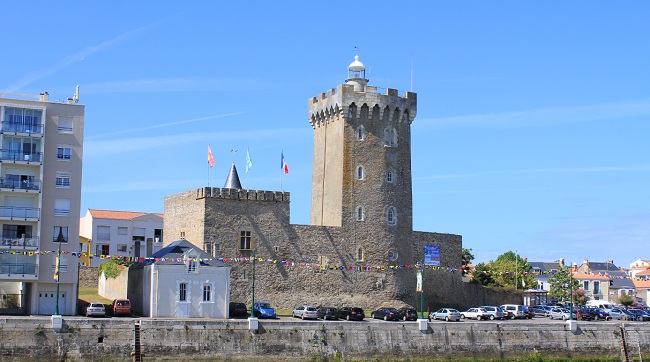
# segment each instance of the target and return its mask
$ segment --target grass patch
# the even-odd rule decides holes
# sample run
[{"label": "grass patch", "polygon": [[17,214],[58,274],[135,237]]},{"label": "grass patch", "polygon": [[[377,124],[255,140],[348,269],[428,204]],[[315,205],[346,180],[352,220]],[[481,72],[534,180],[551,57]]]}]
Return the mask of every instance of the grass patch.
[{"label": "grass patch", "polygon": [[91,302],[98,302],[110,305],[113,301],[99,295],[98,292],[97,287],[85,287],[79,286],[79,293],[78,298],[80,301]]}]

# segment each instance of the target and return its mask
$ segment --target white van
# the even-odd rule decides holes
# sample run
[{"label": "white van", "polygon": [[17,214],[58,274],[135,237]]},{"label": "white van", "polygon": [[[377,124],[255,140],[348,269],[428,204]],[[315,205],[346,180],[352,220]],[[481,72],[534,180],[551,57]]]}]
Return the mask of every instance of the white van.
[{"label": "white van", "polygon": [[600,300],[588,300],[585,306],[589,308],[601,308],[607,311],[609,311],[615,307],[614,305],[606,301]]},{"label": "white van", "polygon": [[528,314],[527,314],[523,305],[509,304],[506,304],[499,306],[504,309],[508,312],[512,313],[511,318],[514,319],[516,318],[521,319],[528,318]]}]

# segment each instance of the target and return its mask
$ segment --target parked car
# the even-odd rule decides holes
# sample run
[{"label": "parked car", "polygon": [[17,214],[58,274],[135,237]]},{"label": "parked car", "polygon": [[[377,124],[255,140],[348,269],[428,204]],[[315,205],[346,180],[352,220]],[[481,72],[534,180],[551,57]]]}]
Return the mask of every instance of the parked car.
[{"label": "parked car", "polygon": [[439,319],[447,321],[453,320],[456,321],[460,321],[461,317],[461,316],[460,312],[455,309],[451,308],[442,308],[437,311],[433,313],[432,319]]},{"label": "parked car", "polygon": [[317,318],[325,320],[329,319],[334,320],[338,319],[337,313],[339,309],[332,307],[319,307],[317,313]]},{"label": "parked car", "polygon": [[532,308],[533,307],[528,306],[524,306],[524,312],[527,316],[528,319],[531,319],[535,317],[535,314]]},{"label": "parked car", "polygon": [[363,309],[358,307],[343,307],[338,309],[337,313],[337,317],[340,319],[344,319],[349,321],[352,320],[356,320],[360,321],[364,319],[365,318],[365,314]]},{"label": "parked car", "polygon": [[113,300],[111,309],[114,316],[122,315],[126,315],[127,316],[131,314],[131,304],[129,299],[117,299]]},{"label": "parked car", "polygon": [[483,308],[477,307],[479,308],[471,308],[464,312],[461,312],[461,318],[464,319],[466,318],[469,319],[486,320],[493,316],[489,313]]},{"label": "parked car", "polygon": [[397,321],[395,320],[400,320],[402,317],[398,310],[394,308],[386,307],[388,308],[380,308],[376,310],[371,313],[371,318],[375,319],[375,318],[379,319],[390,320]]},{"label": "parked car", "polygon": [[107,314],[106,313],[105,307],[103,303],[95,302],[90,302],[86,308],[85,316],[86,315],[87,317],[94,316],[98,316],[103,317]]},{"label": "parked car", "polygon": [[296,318],[307,319],[317,319],[318,317],[318,309],[312,306],[304,305],[297,307],[293,309],[292,313],[292,317]]},{"label": "parked car", "polygon": [[248,311],[246,305],[243,303],[234,302],[230,302],[229,305],[229,315],[231,318],[234,317],[248,317]]},{"label": "parked car", "polygon": [[622,308],[614,308],[609,311],[610,316],[612,319],[625,320],[634,320],[636,316],[632,314],[626,310]]},{"label": "parked car", "polygon": [[529,317],[527,313],[527,311],[523,310],[526,308],[522,305],[510,304],[505,304],[500,306],[501,308],[505,310],[509,313],[508,317],[511,319],[522,319],[527,318]]},{"label": "parked car", "polygon": [[404,307],[406,308],[401,308],[397,311],[401,314],[403,320],[406,321],[414,321],[418,319],[418,315],[416,310],[412,308]]},{"label": "parked car", "polygon": [[506,314],[505,313],[500,307],[492,306],[482,306],[479,308],[482,308],[486,310],[491,316],[488,318],[491,320],[497,319],[499,320],[505,318]]},{"label": "parked car", "polygon": [[577,320],[579,320],[590,321],[594,319],[594,315],[591,310],[590,308],[582,307],[574,307],[574,312]]},{"label": "parked car", "polygon": [[641,321],[649,321],[650,319],[650,314],[649,314],[642,309],[628,309],[628,312],[634,315],[635,316],[634,320]]},{"label": "parked car", "polygon": [[553,307],[551,310],[549,317],[551,319],[560,319],[565,320],[572,319],[576,319],[576,318],[575,314],[570,312],[568,309],[559,307]]},{"label": "parked car", "polygon": [[534,311],[535,316],[539,316],[548,317],[551,309],[552,309],[552,307],[545,305],[535,305],[532,307],[533,313]]},{"label": "parked car", "polygon": [[599,319],[607,320],[611,320],[611,317],[609,313],[605,309],[601,308],[591,308],[587,307],[588,311],[589,310],[592,315],[594,320],[601,320]]},{"label": "parked car", "polygon": [[256,302],[253,307],[253,308],[252,312],[254,317],[260,318],[264,318],[275,319],[276,317],[276,313],[274,309],[275,308],[272,308],[271,304],[267,302]]}]

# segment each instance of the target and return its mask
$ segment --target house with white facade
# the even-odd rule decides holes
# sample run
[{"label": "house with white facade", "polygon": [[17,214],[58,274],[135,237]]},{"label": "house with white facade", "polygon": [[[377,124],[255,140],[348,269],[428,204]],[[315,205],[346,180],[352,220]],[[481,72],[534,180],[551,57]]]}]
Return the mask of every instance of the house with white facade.
[{"label": "house with white facade", "polygon": [[106,210],[88,209],[86,215],[80,218],[80,236],[90,239],[90,250],[86,253],[81,249],[82,256],[89,256],[90,266],[97,266],[106,260],[115,256],[136,258],[149,257],[162,248],[163,242],[163,214],[139,212]]},{"label": "house with white facade", "polygon": [[173,242],[152,255],[152,257],[129,268],[127,296],[131,301],[133,311],[141,316],[155,318],[162,317],[191,318],[229,318],[230,288],[230,266],[214,258],[185,239],[181,239]]},{"label": "house with white facade", "polygon": [[643,279],[650,274],[650,260],[644,260],[639,257],[637,260],[631,263],[628,272],[630,278],[635,279],[639,276]]}]

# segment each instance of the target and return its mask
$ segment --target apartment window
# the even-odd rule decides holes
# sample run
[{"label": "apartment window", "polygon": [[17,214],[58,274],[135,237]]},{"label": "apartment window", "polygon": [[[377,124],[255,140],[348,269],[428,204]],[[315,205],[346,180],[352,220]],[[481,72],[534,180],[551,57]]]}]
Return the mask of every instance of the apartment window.
[{"label": "apartment window", "polygon": [[118,227],[118,235],[128,235],[128,227]]},{"label": "apartment window", "polygon": [[357,129],[357,140],[361,141],[364,140],[365,136],[365,129],[363,125],[360,125]]},{"label": "apartment window", "polygon": [[188,301],[187,300],[187,289],[188,283],[182,282],[183,283],[179,283],[179,287],[178,300],[182,302]]},{"label": "apartment window", "polygon": [[583,281],[583,289],[588,291],[589,289],[589,281]]},{"label": "apartment window", "polygon": [[386,214],[386,218],[387,224],[391,225],[395,225],[396,223],[396,212],[394,207],[389,207]]},{"label": "apartment window", "polygon": [[89,250],[89,245],[86,243],[80,243],[80,251],[83,252],[87,253]]},{"label": "apartment window", "polygon": [[117,247],[117,251],[120,252],[127,252],[127,244],[118,244]]},{"label": "apartment window", "polygon": [[597,294],[601,294],[600,287],[600,282],[598,281],[594,281],[593,284],[594,292],[592,293]]},{"label": "apartment window", "polygon": [[97,240],[110,240],[110,226],[97,226]]},{"label": "apartment window", "polygon": [[362,206],[358,206],[360,207],[357,207],[357,211],[356,215],[357,221],[363,221],[364,219],[364,208]]},{"label": "apartment window", "polygon": [[187,270],[188,273],[198,273],[198,262],[196,258],[190,257],[189,257],[186,262]]},{"label": "apartment window", "polygon": [[70,180],[71,176],[70,173],[61,172],[57,172],[56,181],[56,187],[59,188],[70,188]]},{"label": "apartment window", "polygon": [[110,251],[109,244],[98,244],[96,247],[96,255],[110,255]]},{"label": "apartment window", "polygon": [[363,180],[364,176],[364,173],[363,166],[358,166],[357,169],[356,175],[358,180]]},{"label": "apartment window", "polygon": [[54,226],[53,242],[63,242],[67,243],[68,241],[68,227],[66,226]]},{"label": "apartment window", "polygon": [[252,236],[251,231],[243,230],[240,232],[239,249],[242,250],[252,250]]},{"label": "apartment window", "polygon": [[70,200],[68,199],[56,199],[54,205],[54,216],[69,216],[70,214]]},{"label": "apartment window", "polygon": [[391,170],[388,170],[386,173],[386,182],[388,183],[392,183],[394,182],[394,178],[393,173]]},{"label": "apartment window", "polygon": [[71,150],[71,146],[65,145],[58,145],[57,148],[57,160],[70,160],[72,151]]},{"label": "apartment window", "polygon": [[204,284],[203,287],[203,302],[211,302],[211,293],[212,289],[210,284]]},{"label": "apartment window", "polygon": [[73,129],[73,118],[71,117],[59,117],[58,122],[58,132],[61,133],[72,133]]}]

